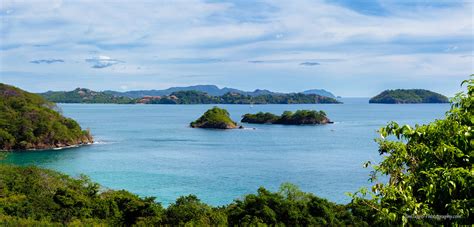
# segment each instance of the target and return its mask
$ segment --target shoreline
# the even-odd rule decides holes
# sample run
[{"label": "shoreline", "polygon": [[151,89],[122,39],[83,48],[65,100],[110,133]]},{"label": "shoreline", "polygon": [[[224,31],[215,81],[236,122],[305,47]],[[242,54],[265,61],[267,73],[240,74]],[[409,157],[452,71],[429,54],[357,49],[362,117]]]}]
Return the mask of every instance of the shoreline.
[{"label": "shoreline", "polygon": [[53,151],[69,149],[74,148],[78,148],[80,147],[92,145],[96,143],[94,140],[94,142],[82,143],[73,145],[59,146],[53,146],[46,148],[36,148],[17,150],[0,150],[0,152],[23,152],[38,151],[42,151],[55,150]]},{"label": "shoreline", "polygon": [[229,103],[211,103],[191,104],[158,104],[160,103],[154,104],[132,103],[64,103],[58,102],[54,104],[96,104],[115,105],[166,105],[170,106],[181,105],[250,105],[248,106],[253,105],[253,106],[260,105],[308,105],[323,104],[327,104],[331,105],[336,104],[344,104],[343,102],[335,103],[276,103],[256,104],[247,104],[241,103],[243,104]]}]

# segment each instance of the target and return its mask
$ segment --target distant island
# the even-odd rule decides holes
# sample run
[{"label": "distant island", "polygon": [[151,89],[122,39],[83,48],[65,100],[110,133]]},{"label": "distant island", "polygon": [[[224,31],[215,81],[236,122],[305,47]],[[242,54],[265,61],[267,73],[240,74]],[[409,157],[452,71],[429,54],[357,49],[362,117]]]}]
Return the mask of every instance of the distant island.
[{"label": "distant island", "polygon": [[104,103],[127,104],[131,104],[135,103],[135,99],[130,98],[122,96],[118,96],[104,92],[99,92],[93,91],[89,89],[83,88],[78,88],[72,91],[50,91],[43,93],[38,94],[47,100],[51,102],[60,103]]},{"label": "distant island", "polygon": [[227,110],[216,107],[213,107],[205,112],[200,118],[195,121],[190,123],[190,127],[195,128],[204,128],[225,129],[233,129],[238,127],[236,122],[232,121],[229,114]]},{"label": "distant island", "polygon": [[337,98],[342,98],[339,96],[336,97],[335,95],[328,91],[323,89],[310,89],[312,90],[307,90],[300,93],[307,94],[314,94],[327,97],[336,99]]},{"label": "distant island", "polygon": [[41,96],[24,91],[15,87],[0,83],[0,150],[7,150],[50,149],[93,143],[93,139],[89,131],[82,130],[77,122],[69,118],[64,117],[56,111],[55,104],[44,100]]},{"label": "distant island", "polygon": [[82,88],[78,88],[72,91],[50,91],[39,94],[49,101],[59,103],[104,103],[127,104],[307,104],[326,103],[331,104],[340,102],[334,98],[323,96],[316,94],[292,93],[285,94],[283,93],[274,93],[262,90],[256,91],[252,94],[230,91],[218,96],[212,95],[202,91],[192,90],[186,90],[174,91],[167,95],[149,96],[144,96],[136,98],[133,97],[121,96],[126,94],[108,91],[101,92],[93,91],[89,89]]},{"label": "distant island", "polygon": [[264,113],[260,112],[256,114],[247,114],[243,115],[241,122],[255,124],[272,124],[295,125],[310,125],[323,124],[334,123],[328,119],[324,111],[306,110],[297,110],[296,112],[284,111],[282,115],[278,116],[268,112]]},{"label": "distant island", "polygon": [[[264,89],[257,89],[253,91],[244,91],[239,89],[231,88],[223,87],[225,88],[220,88],[215,85],[193,85],[195,86],[179,87],[172,87],[167,89],[161,90],[142,90],[121,92],[113,91],[104,91],[104,93],[111,94],[117,96],[133,98],[141,98],[147,96],[170,96],[173,92],[186,91],[198,91],[209,94],[211,96],[222,96],[228,93],[233,93],[245,95],[249,96],[272,95],[282,95],[286,93],[274,92]],[[336,96],[330,92],[323,89],[313,89],[300,92],[295,92],[293,93],[314,94],[331,98],[336,98]]]},{"label": "distant island", "polygon": [[449,103],[449,99],[445,96],[428,90],[418,89],[398,89],[394,90],[386,90],[374,97],[369,100],[369,103],[374,103],[395,104],[403,104],[426,103]]}]

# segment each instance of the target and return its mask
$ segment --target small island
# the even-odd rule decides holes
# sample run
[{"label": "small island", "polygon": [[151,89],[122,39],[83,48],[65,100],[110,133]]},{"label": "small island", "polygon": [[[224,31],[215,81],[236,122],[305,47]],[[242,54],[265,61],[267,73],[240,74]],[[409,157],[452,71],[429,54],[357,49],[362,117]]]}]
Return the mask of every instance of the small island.
[{"label": "small island", "polygon": [[449,99],[445,96],[438,93],[427,90],[419,89],[398,89],[394,90],[386,90],[374,97],[369,100],[369,103],[395,104],[405,104],[426,103],[449,103]]},{"label": "small island", "polygon": [[195,121],[190,123],[190,127],[195,128],[204,128],[225,129],[233,129],[238,128],[237,123],[233,121],[232,120],[227,110],[216,107],[213,107],[205,112],[200,118]]},{"label": "small island", "polygon": [[275,115],[271,113],[267,112],[266,113],[260,112],[256,114],[247,114],[243,115],[241,122],[255,124],[272,124],[295,125],[313,125],[333,123],[326,115],[325,111],[305,110],[297,110],[296,112],[286,111],[280,116]]},{"label": "small island", "polygon": [[40,96],[35,94],[29,93],[15,87],[0,83],[0,150],[4,151],[19,150],[48,149],[68,147],[92,143],[93,139],[88,130],[82,130],[78,123],[72,119],[63,116],[57,112],[57,108],[55,104],[46,100]]}]

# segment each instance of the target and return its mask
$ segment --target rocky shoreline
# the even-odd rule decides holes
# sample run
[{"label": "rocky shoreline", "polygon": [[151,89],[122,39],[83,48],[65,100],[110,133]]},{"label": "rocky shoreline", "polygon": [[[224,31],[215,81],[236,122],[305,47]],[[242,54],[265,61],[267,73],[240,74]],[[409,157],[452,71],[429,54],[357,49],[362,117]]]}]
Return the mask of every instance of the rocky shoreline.
[{"label": "rocky shoreline", "polygon": [[50,144],[41,143],[30,145],[26,147],[23,149],[3,149],[5,150],[0,149],[0,151],[31,151],[52,150],[59,150],[64,149],[73,148],[90,145],[94,144],[94,140],[93,140],[92,136],[90,136],[86,138],[88,139],[84,139],[75,143],[61,142]]},{"label": "rocky shoreline", "polygon": [[16,151],[37,151],[54,150],[61,150],[65,149],[76,148],[84,146],[86,146],[94,144],[94,142],[89,142],[87,143],[82,143],[70,145],[62,144],[58,144],[53,146],[49,146],[37,148],[33,148],[24,150],[13,150]]}]

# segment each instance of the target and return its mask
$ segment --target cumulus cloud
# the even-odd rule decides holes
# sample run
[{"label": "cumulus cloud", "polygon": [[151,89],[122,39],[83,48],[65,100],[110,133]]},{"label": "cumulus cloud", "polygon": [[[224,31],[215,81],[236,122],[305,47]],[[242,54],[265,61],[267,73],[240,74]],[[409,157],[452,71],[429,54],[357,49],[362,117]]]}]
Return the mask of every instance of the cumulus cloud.
[{"label": "cumulus cloud", "polygon": [[124,61],[119,60],[108,57],[108,56],[101,55],[93,58],[85,59],[85,61],[92,64],[91,67],[99,69],[109,67],[120,63],[124,63]]},{"label": "cumulus cloud", "polygon": [[47,64],[58,63],[64,63],[65,61],[61,59],[36,59],[38,60],[33,60],[29,62],[32,63],[37,64],[41,64],[45,63]]}]

